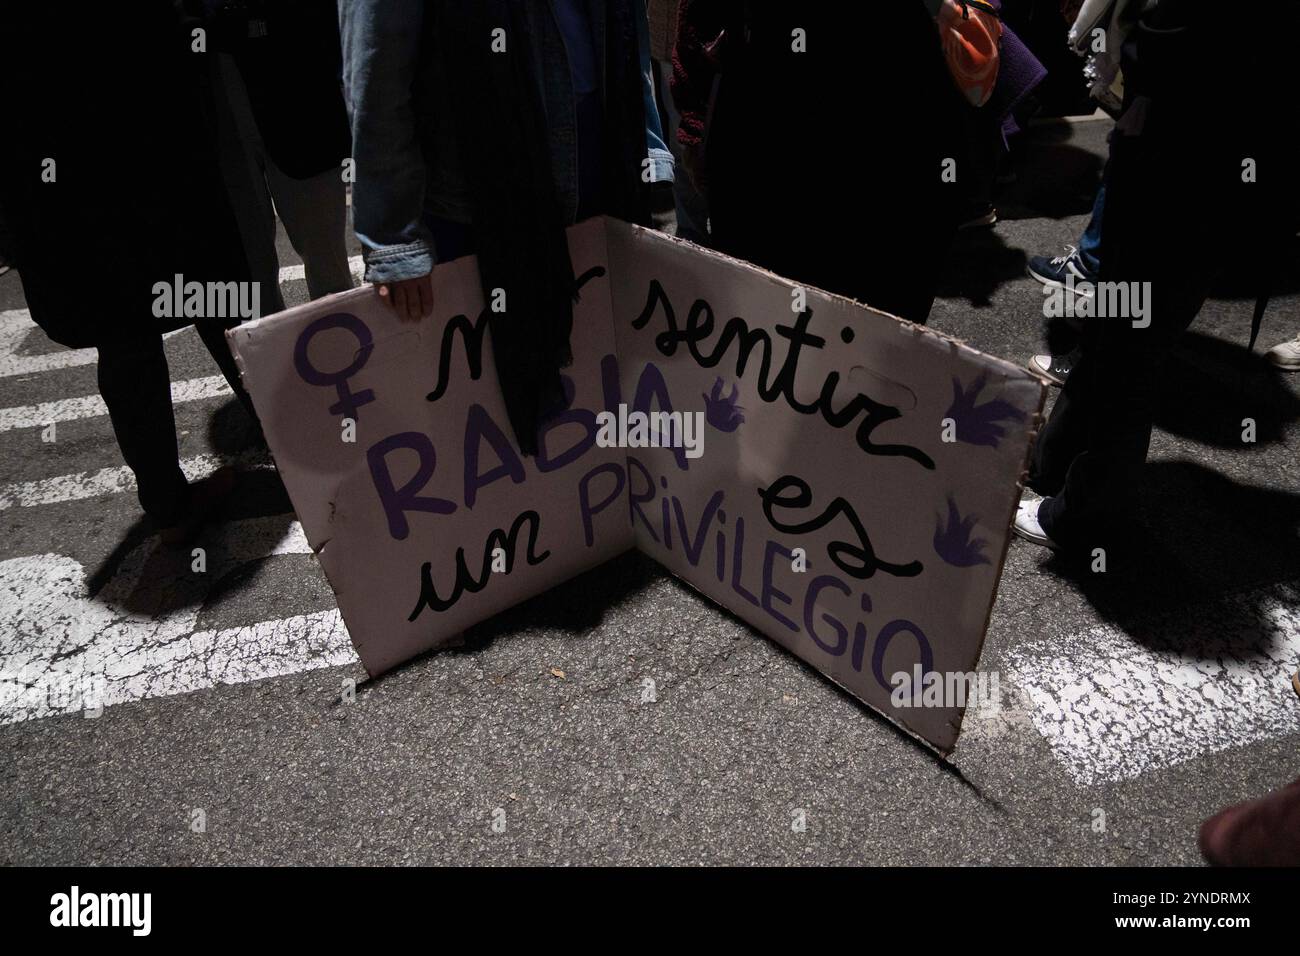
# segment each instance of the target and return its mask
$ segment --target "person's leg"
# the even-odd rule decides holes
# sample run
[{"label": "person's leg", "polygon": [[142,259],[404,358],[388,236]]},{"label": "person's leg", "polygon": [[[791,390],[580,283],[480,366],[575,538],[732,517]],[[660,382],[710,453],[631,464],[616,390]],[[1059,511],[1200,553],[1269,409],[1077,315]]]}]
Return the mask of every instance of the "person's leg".
[{"label": "person's leg", "polygon": [[[1209,201],[1194,215],[1168,172],[1161,140],[1117,136],[1113,140],[1105,209],[1107,223],[1098,290],[1100,304],[1115,301],[1105,292],[1112,284],[1127,288],[1130,314],[1099,316],[1085,320],[1078,363],[1065,385],[1075,408],[1081,400],[1089,411],[1081,433],[1070,436],[1075,449],[1043,450],[1052,467],[1043,471],[1043,481],[1056,480],[1067,451],[1074,450],[1061,489],[1043,502],[1038,517],[1044,532],[1067,550],[1088,552],[1111,541],[1119,543],[1130,524],[1148,450],[1167,358],[1206,300],[1212,275],[1208,269],[1191,270],[1175,252],[1180,240],[1209,243],[1223,219],[1219,209]],[[1139,293],[1145,303],[1145,316],[1135,314]],[[1061,431],[1048,427],[1046,437],[1050,443]],[[1060,414],[1069,416],[1070,404]]]},{"label": "person's leg", "polygon": [[[1102,235],[1106,192],[1106,180],[1109,166],[1108,162],[1097,190],[1089,220],[1076,247],[1067,247],[1066,255],[1059,256],[1030,256],[1028,271],[1030,276],[1049,285],[1062,285],[1072,274],[1076,283],[1095,282],[1100,271]],[[1086,286],[1076,289],[1076,294],[1087,296],[1091,294]]]},{"label": "person's leg", "polygon": [[[1112,136],[1104,210],[1106,220],[1099,276],[1102,283],[1126,286],[1131,313],[1085,319],[1079,359],[1067,382],[1066,406],[1054,411],[1044,434],[1045,447],[1036,452],[1032,486],[1048,495],[1037,512],[1040,525],[1054,542],[1070,551],[1085,552],[1119,539],[1129,526],[1149,445],[1165,360],[1206,299],[1211,275],[1207,269],[1190,270],[1176,251],[1185,242],[1210,242],[1222,221],[1222,209],[1209,201],[1195,212],[1185,201],[1188,173],[1181,184],[1169,170],[1169,157],[1176,145],[1163,129],[1136,136]],[[1145,316],[1138,316],[1133,307],[1138,293],[1144,292]],[[1082,420],[1070,421],[1081,405],[1088,412]],[[1067,467],[1059,492],[1054,486],[1061,480],[1061,464]]]},{"label": "person's leg", "polygon": [[279,287],[279,262],[275,244],[276,220],[264,169],[265,159],[245,86],[237,65],[229,54],[215,54],[211,67],[222,176],[237,223],[252,279],[260,283],[260,300],[265,314],[283,311],[284,304]]},{"label": "person's leg", "polygon": [[1075,366],[1066,381],[1047,421],[1040,432],[1031,453],[1027,486],[1040,495],[1050,496],[1062,493],[1071,464],[1086,449],[1092,416],[1090,399],[1095,390],[1089,381],[1094,372],[1095,363],[1082,363],[1082,368]]},{"label": "person's leg", "polygon": [[[1068,419],[1071,408],[1082,404],[1089,412],[1068,440],[1083,443],[1069,462],[1060,491],[1053,492],[1045,481],[1057,479],[1067,448],[1045,452],[1056,472],[1044,472],[1042,492],[1050,494],[1039,510],[1039,522],[1052,540],[1071,551],[1090,552],[1093,548],[1107,546],[1127,515],[1149,445],[1159,387],[1160,369],[1169,349],[1145,346],[1140,336],[1124,334],[1123,319],[1099,319],[1099,335],[1086,337],[1080,362],[1066,383],[1074,391],[1075,406],[1067,405],[1062,414]],[[1045,429],[1048,442],[1058,439],[1068,430],[1060,427]]]},{"label": "person's leg", "polygon": [[959,225],[964,229],[992,225],[998,221],[993,196],[999,161],[1004,148],[1000,117],[984,109],[965,109],[960,113],[967,150],[967,160],[958,179],[963,196]]},{"label": "person's leg", "polygon": [[[1147,295],[1149,325],[1136,327],[1128,316],[1097,318],[1086,321],[1080,360],[1067,382],[1069,404],[1051,417],[1068,416],[1081,401],[1088,410],[1086,420],[1076,424],[1060,449],[1049,446],[1067,431],[1064,423],[1044,429],[1048,446],[1041,453],[1044,466],[1038,476],[1044,493],[1053,494],[1041,506],[1038,518],[1045,532],[1058,544],[1070,550],[1089,550],[1117,538],[1131,517],[1141,472],[1146,459],[1166,361],[1183,332],[1194,320],[1208,294],[1209,272],[1192,274],[1170,267],[1153,273]],[[1121,275],[1142,275],[1131,268],[1151,245],[1136,235],[1134,244],[1107,244],[1108,253]],[[1060,463],[1076,448],[1059,493],[1049,487],[1059,476]],[[1180,224],[1166,217],[1162,230],[1177,230]],[[1196,235],[1189,226],[1185,235]]]},{"label": "person's leg", "polygon": [[260,422],[248,393],[242,384],[242,379],[238,368],[225,337],[227,326],[218,320],[196,322],[195,329],[233,391],[260,432]]},{"label": "person's leg", "polygon": [[135,475],[140,504],[147,515],[164,528],[179,524],[189,509],[190,491],[179,464],[169,376],[161,335],[138,340],[116,341],[99,347],[98,382],[123,459]]},{"label": "person's leg", "polygon": [[345,238],[347,222],[346,203],[346,188],[339,169],[330,169],[306,179],[294,179],[284,174],[269,157],[264,157],[265,174],[275,208],[293,246],[303,260],[307,287],[312,299],[353,288],[353,281],[348,262]]},{"label": "person's leg", "polygon": [[1100,270],[1101,235],[1106,189],[1104,175],[1095,198],[1090,219],[1079,241],[1077,250],[1081,263],[1088,273],[1095,277]]}]

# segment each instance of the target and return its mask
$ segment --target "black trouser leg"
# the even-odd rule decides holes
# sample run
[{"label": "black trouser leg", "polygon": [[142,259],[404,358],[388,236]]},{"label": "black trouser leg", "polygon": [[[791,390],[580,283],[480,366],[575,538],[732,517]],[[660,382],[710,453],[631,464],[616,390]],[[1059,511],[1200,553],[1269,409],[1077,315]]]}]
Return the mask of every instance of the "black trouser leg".
[{"label": "black trouser leg", "polygon": [[1102,239],[1101,282],[1124,283],[1133,297],[1136,283],[1149,283],[1145,317],[1129,314],[1085,319],[1079,359],[1039,439],[1033,458],[1029,485],[1048,497],[1038,515],[1044,530],[1067,550],[1088,552],[1122,536],[1118,533],[1131,521],[1160,394],[1162,371],[1168,357],[1206,298],[1212,271],[1205,265],[1190,262],[1181,251],[1186,248],[1212,248],[1215,234],[1225,228],[1222,204],[1207,196],[1197,203],[1188,201],[1198,180],[1194,174],[1180,181],[1169,170],[1171,164],[1159,137],[1137,138],[1113,136]]},{"label": "black trouser leg", "polygon": [[1082,355],[1067,384],[1073,386],[1071,395],[1062,395],[1041,438],[1042,446],[1035,454],[1034,488],[1050,496],[1038,514],[1044,530],[1058,543],[1070,550],[1089,552],[1114,540],[1113,531],[1131,517],[1131,508],[1149,445],[1158,395],[1160,369],[1174,340],[1164,335],[1160,344],[1142,340],[1141,331],[1126,327],[1124,318],[1094,320],[1101,327],[1086,334]]},{"label": "black trouser leg", "polygon": [[260,422],[254,408],[250,397],[243,386],[238,367],[225,339],[226,326],[216,321],[197,322],[195,327],[200,337],[236,396],[240,401],[256,426],[260,427]]},{"label": "black trouser leg", "polygon": [[1062,388],[1047,422],[1040,432],[1032,452],[1027,485],[1042,496],[1058,495],[1064,488],[1070,465],[1087,447],[1091,414],[1090,395],[1096,390],[1089,378],[1095,374],[1095,363],[1084,361],[1081,354]]},{"label": "black trouser leg", "polygon": [[189,487],[179,464],[169,376],[161,335],[147,338],[113,342],[99,346],[98,381],[123,458],[136,477],[140,504],[145,513],[163,527],[175,525],[182,519],[189,505]]}]

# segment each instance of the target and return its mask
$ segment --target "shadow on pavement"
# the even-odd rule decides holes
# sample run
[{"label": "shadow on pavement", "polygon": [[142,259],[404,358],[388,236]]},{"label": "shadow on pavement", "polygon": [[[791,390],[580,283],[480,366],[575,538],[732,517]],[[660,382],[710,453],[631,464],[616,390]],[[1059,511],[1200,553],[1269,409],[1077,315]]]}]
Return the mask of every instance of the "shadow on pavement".
[{"label": "shadow on pavement", "polygon": [[[1260,352],[1247,352],[1241,344],[1192,331],[1184,335],[1165,368],[1161,402],[1156,415],[1156,426],[1171,434],[1205,444],[1249,454],[1255,448],[1284,441],[1287,427],[1300,419],[1300,399],[1290,387],[1284,373],[1269,364]],[[1255,423],[1255,443],[1243,442],[1246,419]]]},{"label": "shadow on pavement", "polygon": [[974,308],[989,308],[994,294],[1002,285],[1023,279],[1026,275],[1027,255],[1023,249],[1010,247],[996,229],[977,229],[959,232],[949,253],[943,276],[936,291],[937,298],[964,298]]},{"label": "shadow on pavement", "polygon": [[1141,496],[1141,525],[1122,560],[1110,560],[1106,573],[1097,573],[1054,557],[1043,563],[1042,570],[1059,575],[1086,598],[1104,622],[1117,626],[1144,645],[1168,647],[1171,614],[1194,622],[1203,614],[1199,606],[1237,594],[1247,600],[1265,600],[1268,585],[1300,580],[1300,493],[1239,483],[1194,461],[1164,461],[1147,464]]}]

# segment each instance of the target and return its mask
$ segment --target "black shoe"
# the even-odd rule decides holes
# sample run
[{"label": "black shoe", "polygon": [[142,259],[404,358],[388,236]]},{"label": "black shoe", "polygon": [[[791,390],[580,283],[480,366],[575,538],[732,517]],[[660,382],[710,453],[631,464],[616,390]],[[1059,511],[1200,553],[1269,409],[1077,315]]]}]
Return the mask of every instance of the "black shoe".
[{"label": "black shoe", "polygon": [[975,203],[968,206],[963,210],[958,230],[966,230],[991,227],[999,221],[996,209],[991,203]]},{"label": "black shoe", "polygon": [[234,468],[223,466],[210,475],[190,485],[190,503],[185,517],[178,523],[160,530],[160,539],[166,547],[179,547],[189,545],[199,534],[205,525],[212,521],[220,512],[233,492],[236,480]]}]

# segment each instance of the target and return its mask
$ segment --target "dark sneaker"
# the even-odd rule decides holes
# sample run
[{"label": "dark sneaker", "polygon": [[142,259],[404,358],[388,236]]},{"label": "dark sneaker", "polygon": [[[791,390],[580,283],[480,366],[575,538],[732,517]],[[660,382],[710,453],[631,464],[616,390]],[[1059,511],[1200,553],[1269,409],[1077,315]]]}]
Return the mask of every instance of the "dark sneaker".
[{"label": "dark sneaker", "polygon": [[[1098,277],[1086,268],[1076,248],[1069,246],[1065,255],[1052,258],[1044,256],[1034,256],[1029,259],[1027,272],[1031,276],[1049,287],[1065,287],[1069,284],[1079,296],[1089,297],[1094,294],[1093,285]],[[1072,276],[1072,282],[1066,282]]]},{"label": "dark sneaker", "polygon": [[1064,385],[1072,369],[1074,357],[1073,353],[1059,355],[1048,355],[1044,354],[1032,356],[1026,364],[1029,369],[1047,378],[1055,385],[1059,387]]}]

